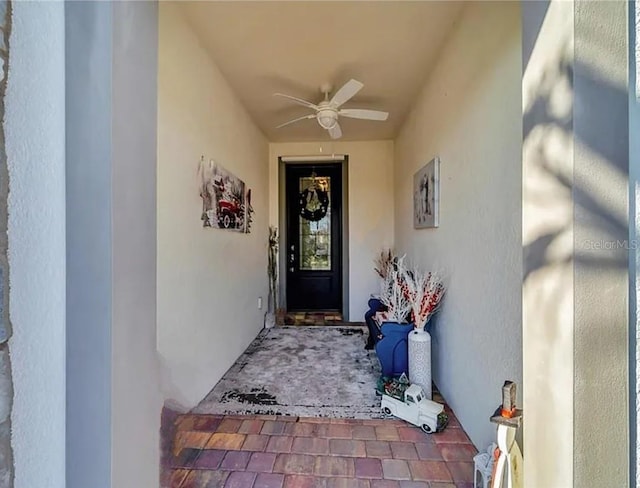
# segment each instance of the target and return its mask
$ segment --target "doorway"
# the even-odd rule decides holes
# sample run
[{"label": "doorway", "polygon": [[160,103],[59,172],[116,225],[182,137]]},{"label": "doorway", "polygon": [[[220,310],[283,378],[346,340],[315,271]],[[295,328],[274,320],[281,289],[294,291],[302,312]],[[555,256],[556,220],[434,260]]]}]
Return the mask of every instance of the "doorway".
[{"label": "doorway", "polygon": [[317,164],[289,164],[285,166],[286,245],[284,256],[286,261],[286,299],[288,311],[341,311],[343,304],[343,277],[342,262],[343,238],[342,163],[319,163]]}]

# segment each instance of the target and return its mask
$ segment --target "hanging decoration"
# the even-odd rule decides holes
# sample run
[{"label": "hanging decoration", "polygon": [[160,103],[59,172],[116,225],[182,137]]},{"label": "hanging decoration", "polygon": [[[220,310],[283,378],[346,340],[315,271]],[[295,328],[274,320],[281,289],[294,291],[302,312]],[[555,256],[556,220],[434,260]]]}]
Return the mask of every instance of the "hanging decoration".
[{"label": "hanging decoration", "polygon": [[299,214],[305,219],[309,221],[315,222],[319,221],[326,216],[329,206],[329,199],[328,192],[318,187],[316,183],[316,173],[312,171],[312,181],[311,185],[300,192],[299,199]]}]

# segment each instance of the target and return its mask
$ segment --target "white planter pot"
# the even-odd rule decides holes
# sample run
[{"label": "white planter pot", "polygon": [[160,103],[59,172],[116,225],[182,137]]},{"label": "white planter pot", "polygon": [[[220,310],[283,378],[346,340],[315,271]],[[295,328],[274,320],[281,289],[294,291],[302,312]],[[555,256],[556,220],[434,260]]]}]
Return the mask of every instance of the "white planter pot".
[{"label": "white planter pot", "polygon": [[408,338],[408,359],[409,379],[412,384],[416,384],[422,387],[428,399],[432,399],[431,361],[431,337],[429,333],[423,330],[416,329],[409,333]]}]

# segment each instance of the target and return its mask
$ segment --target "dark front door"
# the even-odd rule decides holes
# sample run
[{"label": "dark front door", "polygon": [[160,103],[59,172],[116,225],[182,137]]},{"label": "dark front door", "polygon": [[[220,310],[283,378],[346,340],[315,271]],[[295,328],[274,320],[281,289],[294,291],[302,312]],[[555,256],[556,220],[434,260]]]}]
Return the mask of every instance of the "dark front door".
[{"label": "dark front door", "polygon": [[342,164],[325,164],[311,165],[286,165],[287,239],[286,255],[287,265],[287,307],[289,311],[342,310]]}]

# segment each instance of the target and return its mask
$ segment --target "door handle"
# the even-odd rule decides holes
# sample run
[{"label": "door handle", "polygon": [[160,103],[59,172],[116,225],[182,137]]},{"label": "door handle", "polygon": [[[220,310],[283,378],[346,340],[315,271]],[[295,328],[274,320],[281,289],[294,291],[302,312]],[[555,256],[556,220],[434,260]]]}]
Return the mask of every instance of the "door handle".
[{"label": "door handle", "polygon": [[289,268],[289,270],[292,274],[295,270],[293,266]]}]

